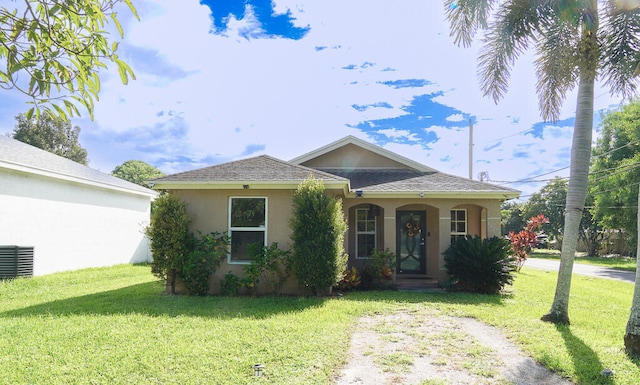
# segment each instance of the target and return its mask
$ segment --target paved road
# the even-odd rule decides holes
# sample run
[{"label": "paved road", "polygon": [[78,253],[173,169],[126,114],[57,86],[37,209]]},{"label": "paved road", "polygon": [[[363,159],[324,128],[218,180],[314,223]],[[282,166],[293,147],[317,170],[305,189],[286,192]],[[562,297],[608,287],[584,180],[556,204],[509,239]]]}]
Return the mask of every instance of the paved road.
[{"label": "paved road", "polygon": [[[635,283],[635,272],[626,271],[607,268],[596,266],[577,263],[574,263],[573,268],[573,273],[576,274],[591,276],[601,278],[611,279]],[[525,262],[524,267],[534,268],[549,271],[558,271],[559,267],[559,261],[544,259],[530,258]]]}]

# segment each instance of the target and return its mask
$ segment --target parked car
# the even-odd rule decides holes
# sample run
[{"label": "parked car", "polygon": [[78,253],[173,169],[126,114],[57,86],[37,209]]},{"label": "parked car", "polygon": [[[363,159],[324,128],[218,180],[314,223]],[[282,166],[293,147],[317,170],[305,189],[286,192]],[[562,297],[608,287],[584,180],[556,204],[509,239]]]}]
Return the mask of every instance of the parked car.
[{"label": "parked car", "polygon": [[544,234],[545,233],[541,233],[536,236],[536,248],[548,248],[549,246],[549,242],[548,235]]}]

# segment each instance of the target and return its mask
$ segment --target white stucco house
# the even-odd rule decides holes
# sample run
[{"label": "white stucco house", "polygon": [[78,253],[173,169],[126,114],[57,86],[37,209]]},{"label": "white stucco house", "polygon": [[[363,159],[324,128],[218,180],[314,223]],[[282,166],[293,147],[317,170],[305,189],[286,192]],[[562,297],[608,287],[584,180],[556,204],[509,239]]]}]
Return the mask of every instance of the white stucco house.
[{"label": "white stucco house", "polygon": [[142,230],[149,223],[151,203],[158,193],[5,136],[0,136],[0,245],[34,246],[33,275],[42,275],[61,271],[126,263],[146,262],[151,260],[148,241]]}]

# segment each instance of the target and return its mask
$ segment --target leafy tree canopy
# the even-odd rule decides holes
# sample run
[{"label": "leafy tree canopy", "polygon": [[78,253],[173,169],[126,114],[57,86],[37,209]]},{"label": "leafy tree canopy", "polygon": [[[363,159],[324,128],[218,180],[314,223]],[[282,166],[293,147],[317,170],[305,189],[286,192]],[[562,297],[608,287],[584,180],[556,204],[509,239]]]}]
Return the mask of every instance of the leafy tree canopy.
[{"label": "leafy tree canopy", "polygon": [[61,118],[44,114],[36,118],[29,119],[21,114],[16,117],[17,123],[11,136],[15,139],[63,157],[85,165],[88,165],[87,150],[80,146],[78,139],[81,130],[79,126],[72,127],[71,123]]},{"label": "leafy tree canopy", "polygon": [[502,234],[505,235],[511,232],[518,232],[525,226],[526,222],[523,215],[523,203],[510,202],[506,202],[502,204],[501,211],[501,216]]},{"label": "leafy tree canopy", "polygon": [[150,188],[151,186],[148,181],[165,175],[162,171],[151,165],[143,161],[137,160],[129,160],[120,165],[115,167],[111,174],[120,178],[144,187]]},{"label": "leafy tree canopy", "polygon": [[138,17],[131,0],[81,0],[71,1],[49,0],[17,0],[3,3],[0,7],[0,61],[4,65],[0,71],[0,86],[4,89],[15,89],[30,97],[33,107],[25,114],[29,118],[40,115],[40,110],[55,113],[65,119],[69,116],[79,115],[77,104],[84,106],[93,118],[93,106],[100,90],[99,69],[107,67],[107,61],[117,66],[122,81],[125,85],[130,78],[135,78],[133,70],[117,56],[118,43],[108,39],[109,34],[104,27],[112,21],[122,38],[123,32],[114,9],[120,3],[125,3],[134,15]]},{"label": "leafy tree canopy", "polygon": [[565,211],[565,207],[568,184],[566,180],[556,177],[545,185],[539,192],[533,193],[524,208],[523,217],[528,218],[542,214],[550,221],[541,226],[544,231],[555,239],[561,239],[564,226]]},{"label": "leafy tree canopy", "polygon": [[593,151],[593,157],[590,182],[592,194],[594,195],[594,214],[607,229],[623,229],[629,236],[629,241],[634,245],[637,238],[637,219],[638,185],[640,178],[640,100],[635,100],[618,110],[604,114],[601,124],[601,135]]}]

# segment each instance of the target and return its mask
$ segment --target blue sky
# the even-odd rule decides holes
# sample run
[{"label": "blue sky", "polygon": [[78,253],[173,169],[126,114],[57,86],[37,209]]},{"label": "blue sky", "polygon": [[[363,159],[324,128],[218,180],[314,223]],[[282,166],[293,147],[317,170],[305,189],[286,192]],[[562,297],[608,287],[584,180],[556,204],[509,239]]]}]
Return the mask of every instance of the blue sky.
[{"label": "blue sky", "polygon": [[[120,83],[116,67],[101,72],[102,89],[92,122],[86,113],[71,122],[82,129],[80,142],[89,152],[90,166],[108,173],[126,160],[139,159],[171,173],[262,154],[288,160],[351,134],[444,172],[465,177],[469,175],[469,121],[474,124],[473,179],[485,171],[491,181],[521,190],[527,196],[545,183],[507,183],[549,173],[540,180],[567,176],[575,108],[575,91],[568,95],[559,121],[554,124],[542,122],[538,112],[532,58],[526,55],[514,65],[508,93],[498,105],[482,95],[476,73],[477,44],[465,49],[452,44],[441,1],[407,0],[399,3],[382,0],[246,0],[136,0],[135,4],[142,20],[137,21],[124,9],[119,13],[125,32],[118,54],[131,65],[138,79],[125,86]],[[0,133],[10,132],[15,125],[15,116],[28,108],[23,97],[12,90],[0,92]],[[595,110],[601,111],[613,108],[620,102],[601,89],[596,90]]]}]

